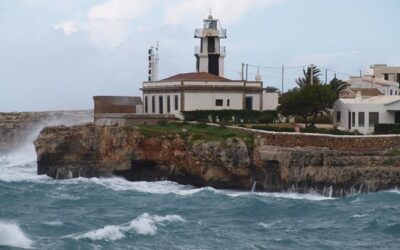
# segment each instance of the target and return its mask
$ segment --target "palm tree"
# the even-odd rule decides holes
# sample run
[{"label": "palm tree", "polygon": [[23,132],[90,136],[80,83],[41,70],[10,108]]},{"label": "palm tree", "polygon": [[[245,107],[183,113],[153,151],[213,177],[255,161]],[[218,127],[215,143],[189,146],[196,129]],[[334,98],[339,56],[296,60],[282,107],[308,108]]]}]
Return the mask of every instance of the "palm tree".
[{"label": "palm tree", "polygon": [[343,81],[336,78],[336,75],[330,82],[329,84],[332,90],[335,91],[337,97],[339,97],[340,92],[345,89],[347,88],[348,84],[344,82]]},{"label": "palm tree", "polygon": [[[307,70],[303,69],[303,77],[299,77],[299,78],[295,80],[297,85],[301,88],[308,85],[311,85],[311,66],[310,66],[306,68],[308,69]],[[321,71],[316,66],[312,66],[313,72],[313,79],[312,83],[313,85],[322,83],[320,79],[319,78]]]}]

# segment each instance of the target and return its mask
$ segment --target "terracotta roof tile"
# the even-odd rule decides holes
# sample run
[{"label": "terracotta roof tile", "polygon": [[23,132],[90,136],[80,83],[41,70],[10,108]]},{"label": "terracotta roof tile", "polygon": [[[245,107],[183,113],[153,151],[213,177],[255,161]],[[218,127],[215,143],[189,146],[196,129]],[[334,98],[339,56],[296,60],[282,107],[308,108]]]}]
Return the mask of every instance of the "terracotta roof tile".
[{"label": "terracotta roof tile", "polygon": [[374,88],[351,88],[351,90],[355,93],[360,92],[362,96],[378,96],[383,95],[378,89]]},{"label": "terracotta roof tile", "polygon": [[160,81],[179,81],[190,80],[197,81],[195,80],[204,81],[231,81],[229,79],[205,72],[199,72],[195,73],[185,73],[179,74],[166,78]]}]

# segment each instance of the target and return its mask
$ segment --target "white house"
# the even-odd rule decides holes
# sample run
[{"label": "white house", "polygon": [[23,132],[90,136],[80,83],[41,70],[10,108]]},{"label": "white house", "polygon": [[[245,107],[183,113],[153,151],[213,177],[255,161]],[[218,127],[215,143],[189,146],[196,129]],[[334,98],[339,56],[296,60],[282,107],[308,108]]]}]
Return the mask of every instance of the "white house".
[{"label": "white house", "polygon": [[364,98],[362,96],[361,92],[357,92],[356,96],[349,98],[341,98],[335,103],[333,112],[334,124],[340,129],[349,131],[353,131],[357,130],[365,135],[373,132],[375,123],[400,123],[400,96],[392,95],[380,95]]},{"label": "white house", "polygon": [[364,89],[369,88],[375,88],[379,90],[383,95],[398,95],[400,94],[399,87],[399,83],[398,83],[394,81],[389,81],[384,79],[372,77],[373,76],[365,76],[361,77],[353,77],[346,81],[350,88],[360,88]]},{"label": "white house", "polygon": [[221,39],[226,38],[226,29],[220,29],[219,21],[210,15],[204,22],[203,29],[195,29],[195,38],[200,38],[200,46],[195,48],[196,66],[196,72],[179,74],[160,80],[153,81],[151,78],[148,82],[143,82],[142,88],[143,94],[144,114],[173,114],[179,118],[181,111],[204,110],[238,109],[259,110],[274,110],[278,105],[278,93],[266,93],[263,88],[263,82],[258,79],[254,81],[240,80],[231,80],[224,77],[224,59],[226,55],[225,47],[221,45]]}]

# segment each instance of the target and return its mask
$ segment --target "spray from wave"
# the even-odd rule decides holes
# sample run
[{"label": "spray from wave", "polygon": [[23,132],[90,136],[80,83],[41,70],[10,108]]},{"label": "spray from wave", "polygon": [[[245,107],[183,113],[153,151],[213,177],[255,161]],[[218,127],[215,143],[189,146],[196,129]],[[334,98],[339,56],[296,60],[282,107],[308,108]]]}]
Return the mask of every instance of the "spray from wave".
[{"label": "spray from wave", "polygon": [[22,248],[31,248],[33,243],[33,241],[29,239],[17,224],[13,223],[1,222],[0,220],[0,246],[6,246]]}]

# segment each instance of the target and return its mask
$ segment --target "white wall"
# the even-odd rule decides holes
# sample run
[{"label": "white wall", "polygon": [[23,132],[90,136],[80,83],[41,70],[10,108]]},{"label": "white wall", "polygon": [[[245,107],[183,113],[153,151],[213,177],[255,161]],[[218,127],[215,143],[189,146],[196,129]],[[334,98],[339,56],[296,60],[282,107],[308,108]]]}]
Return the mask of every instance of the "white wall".
[{"label": "white wall", "polygon": [[262,110],[276,110],[278,106],[278,100],[279,94],[277,93],[271,93],[263,92],[263,106]]},{"label": "white wall", "polygon": [[[233,109],[243,109],[243,93],[237,93],[215,92],[211,93],[191,92],[186,92],[184,97],[185,101],[185,111],[210,109],[210,110]],[[215,106],[216,99],[223,99],[223,106]],[[228,98],[230,101],[230,106],[227,106],[227,102]]]},{"label": "white wall", "polygon": [[[335,104],[333,112],[333,120],[334,124],[337,124],[339,129],[345,130],[349,130],[348,128],[349,116],[349,112],[355,112],[355,126],[351,125],[350,131],[354,131],[357,130],[364,134],[368,134],[373,132],[373,127],[369,127],[369,112],[379,112],[379,123],[394,123],[394,112],[388,112],[384,104],[378,103],[344,103],[339,99]],[[364,112],[364,126],[359,126],[359,112]],[[337,111],[341,111],[341,119],[339,123],[337,123]]]}]

